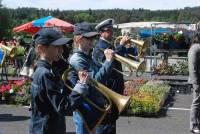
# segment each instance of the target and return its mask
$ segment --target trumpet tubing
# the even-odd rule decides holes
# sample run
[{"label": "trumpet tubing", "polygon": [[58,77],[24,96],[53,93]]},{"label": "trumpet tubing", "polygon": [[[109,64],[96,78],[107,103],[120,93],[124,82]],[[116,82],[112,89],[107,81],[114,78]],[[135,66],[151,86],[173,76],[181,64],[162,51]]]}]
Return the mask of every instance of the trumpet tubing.
[{"label": "trumpet tubing", "polygon": [[0,44],[0,48],[1,48],[9,53],[6,54],[10,56],[10,57],[14,57],[15,55],[15,47],[13,48],[8,47],[2,44]]},{"label": "trumpet tubing", "polygon": [[131,98],[131,96],[124,96],[117,93],[113,91],[104,85],[100,83],[93,79],[90,79],[91,82],[89,82],[93,85],[95,85],[96,89],[103,93],[104,94],[106,94],[116,106],[118,109],[119,114],[123,111],[130,102]]},{"label": "trumpet tubing", "polygon": [[[84,99],[90,107],[90,110],[87,110],[87,108],[83,110],[82,108],[78,109],[79,112],[85,124],[86,128],[88,128],[89,132],[92,133],[93,133],[96,127],[101,124],[101,123],[107,114],[114,103],[118,110],[118,114],[119,114],[130,104],[131,96],[123,96],[117,93],[116,93],[102,84],[93,79],[89,78],[89,84],[95,87],[95,89],[99,92],[108,100],[106,104],[106,107],[103,108],[94,103],[94,102],[85,96],[83,96]],[[62,76],[64,83],[71,91],[73,89],[66,83],[69,78],[68,77],[68,73],[74,68],[69,68],[65,70]],[[95,112],[97,116],[93,117],[93,120],[88,120],[88,116],[91,116],[89,115],[93,113],[91,112]]]},{"label": "trumpet tubing", "polygon": [[130,39],[130,41],[136,44],[140,47],[143,47],[145,43],[145,41],[141,40]]},{"label": "trumpet tubing", "polygon": [[[138,54],[139,58],[142,54],[142,53],[146,52],[147,48],[147,41],[140,40],[136,40],[131,38],[126,42],[128,43],[132,43],[136,44],[139,48],[139,56]],[[115,41],[115,43],[116,45],[118,41],[119,43],[123,37],[124,36],[118,36]]]},{"label": "trumpet tubing", "polygon": [[[131,98],[131,96],[124,96],[117,93],[113,91],[104,85],[99,82],[98,82],[94,79],[90,78],[89,80],[89,84],[93,86],[107,98],[109,102],[110,103],[106,109],[103,109],[97,106],[95,105],[97,104],[92,104],[93,106],[98,108],[100,111],[104,111],[107,112],[110,108],[112,105],[113,102],[116,106],[118,110],[119,114],[124,110],[129,103]],[[62,76],[62,80],[63,80],[65,85],[71,90],[73,89],[65,82],[68,80],[68,73],[73,69],[71,68],[67,69],[66,69]]]},{"label": "trumpet tubing", "polygon": [[129,58],[124,58],[124,57],[117,54],[114,54],[114,58],[123,64],[127,65],[127,66],[129,69],[131,73],[130,72],[129,76],[132,74],[133,70],[131,69],[135,69],[136,70],[136,74],[138,74],[139,71],[141,74],[145,71],[146,67],[146,62],[145,61],[139,62],[133,60],[127,59]]}]

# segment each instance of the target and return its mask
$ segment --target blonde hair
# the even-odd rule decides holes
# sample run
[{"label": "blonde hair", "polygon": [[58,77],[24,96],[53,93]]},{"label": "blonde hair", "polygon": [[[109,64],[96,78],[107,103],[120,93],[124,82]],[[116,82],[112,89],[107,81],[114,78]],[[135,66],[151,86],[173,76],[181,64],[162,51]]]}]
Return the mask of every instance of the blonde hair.
[{"label": "blonde hair", "polygon": [[38,58],[40,58],[41,54],[45,51],[43,50],[50,46],[46,45],[38,44],[36,45],[35,46],[35,51]]},{"label": "blonde hair", "polygon": [[75,35],[74,38],[73,46],[74,48],[78,48],[79,46],[79,42],[82,37],[81,35]]}]

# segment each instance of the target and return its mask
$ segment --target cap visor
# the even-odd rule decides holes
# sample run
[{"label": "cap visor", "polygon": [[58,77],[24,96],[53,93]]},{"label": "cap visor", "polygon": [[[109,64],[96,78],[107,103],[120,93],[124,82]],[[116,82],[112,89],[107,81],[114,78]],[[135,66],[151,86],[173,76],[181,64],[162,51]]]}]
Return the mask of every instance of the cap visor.
[{"label": "cap visor", "polygon": [[60,38],[55,41],[50,44],[53,45],[57,45],[55,46],[62,45],[69,44],[73,43],[73,40],[69,38]]},{"label": "cap visor", "polygon": [[89,32],[81,35],[85,37],[87,38],[94,37],[99,34],[96,32]]},{"label": "cap visor", "polygon": [[103,30],[101,31],[106,31],[114,29],[113,28],[113,26],[109,26],[101,29]]}]

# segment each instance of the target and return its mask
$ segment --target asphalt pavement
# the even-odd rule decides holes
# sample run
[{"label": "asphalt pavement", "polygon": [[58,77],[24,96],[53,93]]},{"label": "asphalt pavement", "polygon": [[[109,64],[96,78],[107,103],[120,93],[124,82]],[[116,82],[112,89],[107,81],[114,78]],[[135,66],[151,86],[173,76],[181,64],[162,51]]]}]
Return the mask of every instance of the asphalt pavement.
[{"label": "asphalt pavement", "polygon": [[[126,115],[120,116],[120,117],[117,121],[117,134],[190,134],[189,129],[189,110],[192,99],[192,94],[178,94],[176,93],[166,104],[158,115],[154,116],[139,117],[131,115],[125,116]],[[4,104],[0,104],[0,134],[28,134],[29,120],[30,116],[30,112],[27,107],[8,105]],[[66,119],[67,134],[75,134],[75,126],[72,120],[72,116],[67,116]]]}]

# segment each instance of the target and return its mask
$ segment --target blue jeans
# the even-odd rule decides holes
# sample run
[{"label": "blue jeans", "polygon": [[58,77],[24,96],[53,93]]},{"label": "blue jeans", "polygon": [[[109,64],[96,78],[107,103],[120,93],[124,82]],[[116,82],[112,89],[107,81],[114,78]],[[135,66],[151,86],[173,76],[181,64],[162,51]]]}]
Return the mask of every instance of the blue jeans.
[{"label": "blue jeans", "polygon": [[95,131],[95,134],[116,134],[116,122],[111,123],[113,124],[103,124],[98,126]]},{"label": "blue jeans", "polygon": [[[75,111],[73,113],[73,120],[76,126],[76,134],[89,134],[89,132],[85,126],[84,127],[84,123],[79,113]],[[109,124],[99,125],[96,129],[94,133],[95,134],[116,134],[116,122],[111,123],[113,124]]]},{"label": "blue jeans", "polygon": [[89,134],[89,132],[85,126],[84,127],[84,123],[79,113],[75,111],[73,113],[73,120],[76,126],[76,134]]}]

